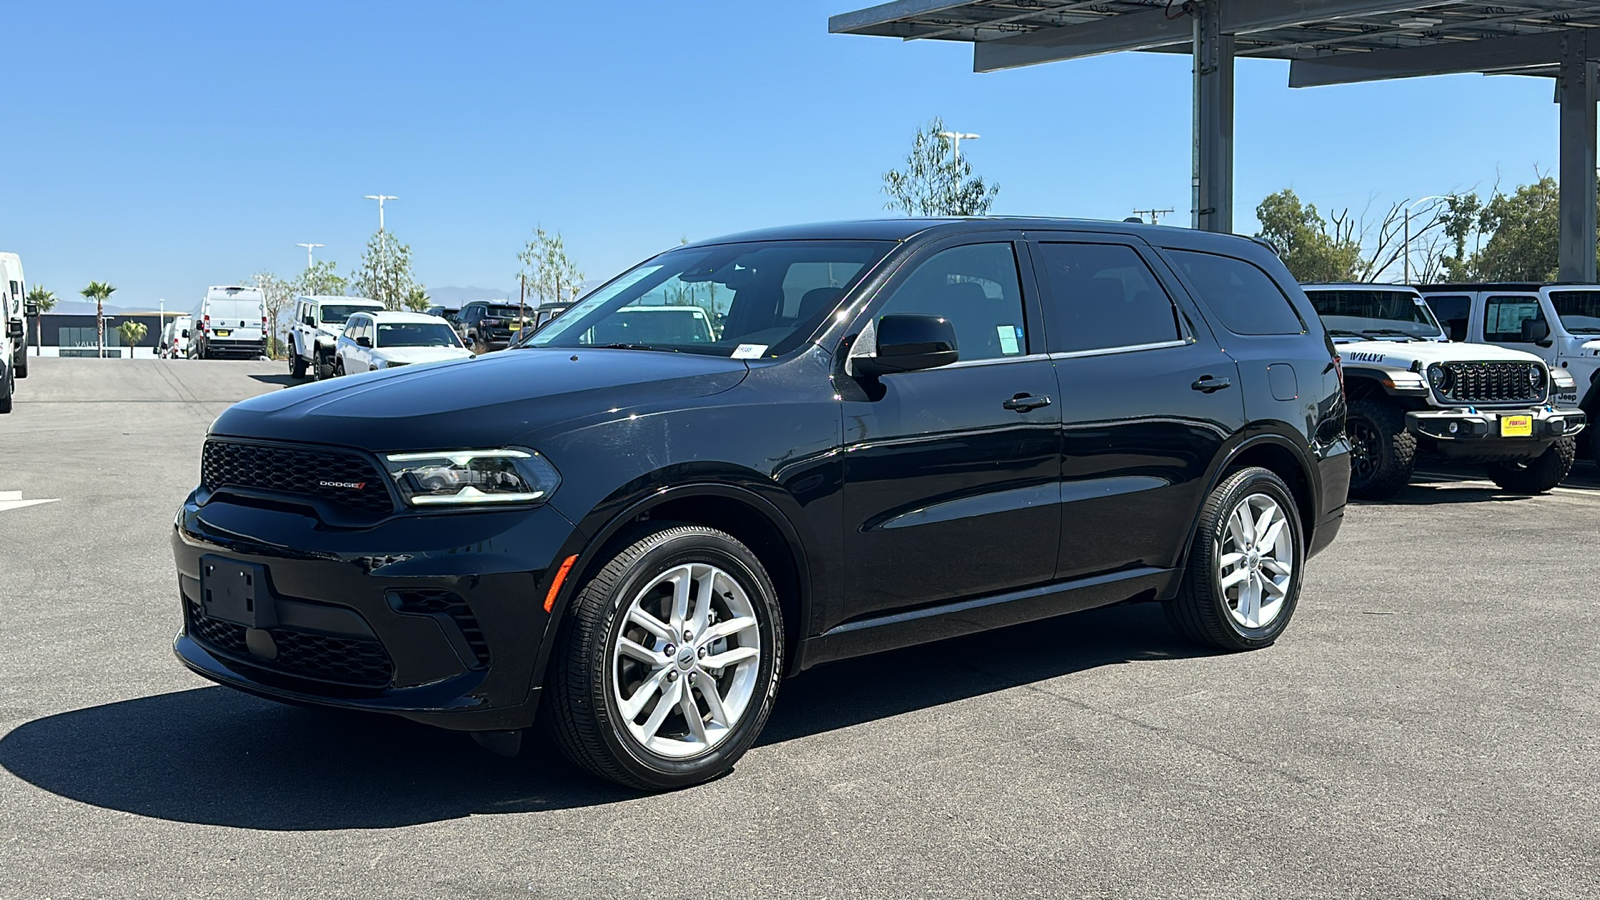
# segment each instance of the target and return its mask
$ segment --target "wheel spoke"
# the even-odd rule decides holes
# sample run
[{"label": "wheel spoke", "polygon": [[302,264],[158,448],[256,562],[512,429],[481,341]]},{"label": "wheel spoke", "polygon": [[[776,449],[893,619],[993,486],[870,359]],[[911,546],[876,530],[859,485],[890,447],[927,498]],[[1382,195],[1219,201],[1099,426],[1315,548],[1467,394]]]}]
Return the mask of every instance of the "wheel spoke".
[{"label": "wheel spoke", "polygon": [[1238,563],[1244,558],[1243,552],[1234,552],[1221,555],[1218,560],[1219,567],[1225,569]]},{"label": "wheel spoke", "polygon": [[1292,574],[1292,567],[1274,558],[1267,557],[1262,559],[1262,563],[1263,567],[1270,570],[1275,574],[1281,576],[1288,576]]},{"label": "wheel spoke", "polygon": [[1250,577],[1246,582],[1240,593],[1240,612],[1247,627],[1259,627],[1261,592],[1258,580]]},{"label": "wheel spoke", "polygon": [[667,670],[663,669],[654,673],[642,683],[632,696],[621,702],[620,709],[624,719],[629,722],[633,722],[649,701],[660,689],[665,679]]},{"label": "wheel spoke", "polygon": [[714,568],[706,566],[700,577],[694,579],[694,588],[693,610],[687,629],[697,634],[701,633],[706,627],[716,594],[716,582],[719,572]]},{"label": "wheel spoke", "polygon": [[1236,584],[1245,579],[1250,575],[1251,571],[1248,567],[1241,567],[1220,578],[1220,586],[1224,589],[1231,587]]},{"label": "wheel spoke", "polygon": [[1258,544],[1266,549],[1275,546],[1278,539],[1287,523],[1287,519],[1279,516],[1265,532]]},{"label": "wheel spoke", "polygon": [[1278,511],[1275,506],[1269,505],[1262,512],[1261,516],[1255,520],[1254,526],[1253,541],[1258,545],[1266,543],[1266,535],[1275,523],[1275,515]]},{"label": "wheel spoke", "polygon": [[724,652],[705,657],[702,663],[703,667],[709,669],[720,669],[747,660],[759,657],[759,651],[753,647],[735,647]]},{"label": "wheel spoke", "polygon": [[1239,523],[1237,538],[1241,543],[1253,542],[1255,531],[1254,519],[1248,501],[1240,503],[1236,513]]},{"label": "wheel spoke", "polygon": [[689,684],[684,683],[680,693],[680,708],[688,726],[690,736],[697,742],[708,745],[709,741],[701,711],[694,699],[694,692]]},{"label": "wheel spoke", "polygon": [[1261,585],[1267,594],[1269,594],[1275,599],[1283,599],[1287,596],[1285,588],[1272,579],[1268,578],[1261,578]]},{"label": "wheel spoke", "polygon": [[619,639],[618,650],[623,655],[655,667],[664,666],[668,661],[660,654],[622,635]]},{"label": "wheel spoke", "polygon": [[673,594],[669,625],[674,632],[681,632],[684,628],[688,616],[692,583],[692,567],[684,567],[673,579]]},{"label": "wheel spoke", "polygon": [[645,742],[655,737],[665,719],[674,708],[678,706],[683,687],[683,680],[671,681],[663,692],[660,700],[647,721],[641,727],[642,736]]},{"label": "wheel spoke", "polygon": [[705,646],[717,640],[731,637],[757,625],[757,621],[752,617],[737,617],[720,622],[706,629],[702,634],[699,642],[701,646]]},{"label": "wheel spoke", "polygon": [[672,642],[676,639],[669,625],[637,605],[635,605],[629,610],[628,621],[639,626],[661,640],[668,642]]}]

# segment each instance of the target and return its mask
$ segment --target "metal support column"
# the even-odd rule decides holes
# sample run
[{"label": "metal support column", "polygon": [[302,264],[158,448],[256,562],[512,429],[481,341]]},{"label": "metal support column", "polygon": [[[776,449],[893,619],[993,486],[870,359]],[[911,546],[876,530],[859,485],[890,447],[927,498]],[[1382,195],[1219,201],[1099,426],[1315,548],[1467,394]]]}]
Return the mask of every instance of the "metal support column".
[{"label": "metal support column", "polygon": [[1193,39],[1194,67],[1193,170],[1193,226],[1199,230],[1228,233],[1233,231],[1234,35],[1221,33],[1221,7],[1224,0],[1201,0],[1194,16]]},{"label": "metal support column", "polygon": [[1559,214],[1560,222],[1559,281],[1594,283],[1596,279],[1597,201],[1596,147],[1597,139],[1597,64],[1588,61],[1588,38],[1583,30],[1573,29],[1562,36],[1559,81],[1560,125],[1560,147]]}]

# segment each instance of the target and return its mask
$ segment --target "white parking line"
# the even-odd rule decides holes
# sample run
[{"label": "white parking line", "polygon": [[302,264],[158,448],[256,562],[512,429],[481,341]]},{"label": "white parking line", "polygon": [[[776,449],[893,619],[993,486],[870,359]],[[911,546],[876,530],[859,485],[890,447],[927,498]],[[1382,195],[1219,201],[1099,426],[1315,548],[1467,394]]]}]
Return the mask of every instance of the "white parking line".
[{"label": "white parking line", "polygon": [[0,491],[0,512],[53,502],[58,502],[58,499],[45,499],[23,500],[21,491]]},{"label": "white parking line", "polygon": [[[1414,473],[1415,478],[1494,488],[1499,488],[1494,482],[1486,479],[1475,479],[1449,473],[1427,472],[1419,471]],[[1595,498],[1600,491],[1561,487],[1550,488],[1550,493],[1560,493]]]}]

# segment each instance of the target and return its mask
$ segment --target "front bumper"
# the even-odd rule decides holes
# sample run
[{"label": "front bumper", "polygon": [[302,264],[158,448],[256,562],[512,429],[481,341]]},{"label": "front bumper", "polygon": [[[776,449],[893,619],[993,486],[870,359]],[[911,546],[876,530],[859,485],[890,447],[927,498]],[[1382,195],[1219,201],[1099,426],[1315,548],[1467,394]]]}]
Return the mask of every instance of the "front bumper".
[{"label": "front bumper", "polygon": [[279,700],[384,712],[457,730],[507,730],[530,726],[538,703],[536,673],[549,619],[542,606],[552,560],[578,537],[575,527],[552,508],[396,516],[365,529],[330,528],[308,515],[214,500],[201,506],[192,495],[180,512],[172,538],[184,624],[173,650],[187,668],[218,683]]},{"label": "front bumper", "polygon": [[[1581,410],[1544,406],[1535,408],[1486,411],[1471,407],[1456,409],[1407,412],[1406,417],[1407,430],[1416,435],[1434,441],[1436,449],[1445,456],[1477,457],[1488,456],[1522,458],[1539,455],[1557,439],[1578,434],[1587,426],[1587,415]],[[1531,419],[1531,434],[1524,436],[1502,436],[1501,420],[1513,416],[1525,416]]]}]

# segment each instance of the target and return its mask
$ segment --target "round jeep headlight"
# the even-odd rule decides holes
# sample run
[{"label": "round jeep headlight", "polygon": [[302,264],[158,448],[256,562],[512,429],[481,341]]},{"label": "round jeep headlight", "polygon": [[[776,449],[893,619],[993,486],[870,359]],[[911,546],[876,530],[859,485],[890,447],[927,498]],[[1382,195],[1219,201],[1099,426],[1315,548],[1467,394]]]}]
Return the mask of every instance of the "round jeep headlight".
[{"label": "round jeep headlight", "polygon": [[1447,394],[1453,383],[1453,379],[1448,371],[1438,364],[1431,364],[1426,371],[1427,378],[1431,387],[1440,394]]},{"label": "round jeep headlight", "polygon": [[384,457],[389,472],[410,506],[461,506],[514,503],[539,503],[547,499],[560,483],[559,473],[541,454],[515,449],[492,449],[389,454]]},{"label": "round jeep headlight", "polygon": [[1535,365],[1530,365],[1528,374],[1531,385],[1537,387],[1542,383],[1543,376],[1542,367]]}]

